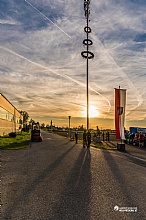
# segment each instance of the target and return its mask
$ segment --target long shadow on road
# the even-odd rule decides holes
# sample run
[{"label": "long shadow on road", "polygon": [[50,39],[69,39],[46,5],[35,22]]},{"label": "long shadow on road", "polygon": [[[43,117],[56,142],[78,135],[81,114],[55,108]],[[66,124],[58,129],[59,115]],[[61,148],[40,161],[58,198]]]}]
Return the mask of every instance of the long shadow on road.
[{"label": "long shadow on road", "polygon": [[27,200],[33,191],[35,191],[36,187],[47,177],[45,176],[51,175],[49,174],[59,166],[61,162],[67,155],[75,146],[75,144],[73,144],[67,151],[60,156],[51,164],[43,171],[27,186],[29,187],[24,188],[22,192],[23,193],[20,193],[18,197],[15,198],[12,204],[13,205],[8,206],[8,207],[5,211],[4,215],[4,219],[11,219],[11,214],[17,210],[17,208],[19,205],[23,200]]},{"label": "long shadow on road", "polygon": [[52,219],[63,220],[63,219],[68,220],[76,220],[80,219],[89,220],[90,218],[90,205],[91,185],[91,172],[90,167],[91,157],[90,150],[82,149],[78,157],[73,169],[71,170],[69,179],[68,180],[65,187],[60,196],[60,198],[59,202],[54,205],[53,211],[54,215]]},{"label": "long shadow on road", "polygon": [[[124,174],[123,175],[123,171],[119,168],[119,164],[116,162],[114,158],[109,151],[103,151],[103,154],[106,161],[113,175],[113,177],[116,181],[120,188],[120,192],[123,196],[124,204],[120,204],[118,205],[122,205],[126,207],[137,207],[138,205],[139,204],[135,204],[135,201],[132,194],[131,195],[131,190],[129,190],[129,187],[128,182]],[[135,217],[134,219],[143,219],[144,215],[143,210],[141,210],[141,213],[135,213]],[[132,213],[127,213],[130,214]],[[130,218],[132,219],[134,218]],[[138,208],[139,210],[139,207]],[[137,215],[139,216],[136,216]]]}]

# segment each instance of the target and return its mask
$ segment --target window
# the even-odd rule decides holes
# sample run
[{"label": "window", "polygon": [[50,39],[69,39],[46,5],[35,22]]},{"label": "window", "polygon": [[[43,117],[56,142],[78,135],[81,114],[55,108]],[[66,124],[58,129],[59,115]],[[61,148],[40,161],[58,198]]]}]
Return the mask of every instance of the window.
[{"label": "window", "polygon": [[12,121],[10,122],[14,121],[14,115],[9,112],[1,107],[0,108],[0,118],[5,120]]}]

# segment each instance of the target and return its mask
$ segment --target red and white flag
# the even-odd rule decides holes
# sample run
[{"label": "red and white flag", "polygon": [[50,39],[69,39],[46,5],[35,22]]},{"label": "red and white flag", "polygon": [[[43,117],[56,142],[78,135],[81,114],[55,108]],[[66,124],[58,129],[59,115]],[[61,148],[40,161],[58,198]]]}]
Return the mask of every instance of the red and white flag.
[{"label": "red and white flag", "polygon": [[124,129],[125,115],[126,99],[126,90],[124,89],[115,89],[115,123],[116,135],[116,139],[119,139],[124,140],[125,138]]}]

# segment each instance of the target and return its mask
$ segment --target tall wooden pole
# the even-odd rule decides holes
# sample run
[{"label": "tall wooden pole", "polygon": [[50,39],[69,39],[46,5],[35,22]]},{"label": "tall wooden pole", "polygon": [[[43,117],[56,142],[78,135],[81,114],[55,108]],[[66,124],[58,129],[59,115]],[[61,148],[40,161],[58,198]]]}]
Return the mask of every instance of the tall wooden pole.
[{"label": "tall wooden pole", "polygon": [[89,33],[91,32],[91,28],[89,26],[89,18],[90,10],[89,6],[90,4],[90,0],[84,0],[84,8],[86,20],[87,23],[85,28],[84,29],[85,33],[86,31],[87,37],[87,38],[83,40],[83,44],[88,47],[86,47],[86,51],[84,51],[81,53],[82,57],[87,59],[87,65],[86,69],[87,73],[86,72],[87,78],[87,94],[86,92],[87,100],[87,129],[89,129],[89,86],[88,88],[89,80],[89,61],[88,63],[89,59],[90,59],[94,58],[94,54],[93,53],[89,51],[89,46],[93,44],[92,40],[89,39]]},{"label": "tall wooden pole", "polygon": [[[87,131],[89,128],[89,96],[88,83],[88,55],[89,45],[87,44]],[[87,12],[87,30],[88,28],[88,17],[89,17]],[[88,31],[87,33],[87,41],[88,43]]]}]

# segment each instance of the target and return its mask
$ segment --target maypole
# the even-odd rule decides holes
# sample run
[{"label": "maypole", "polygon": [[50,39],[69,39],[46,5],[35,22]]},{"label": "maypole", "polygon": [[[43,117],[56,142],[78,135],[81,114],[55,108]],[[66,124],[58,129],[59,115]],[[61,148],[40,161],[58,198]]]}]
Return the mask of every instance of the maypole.
[{"label": "maypole", "polygon": [[86,50],[81,53],[82,57],[87,59],[87,69],[86,67],[87,75],[87,129],[89,129],[89,98],[88,83],[88,74],[89,76],[88,71],[89,67],[88,64],[88,60],[94,58],[94,54],[93,53],[89,51],[89,46],[93,44],[92,40],[89,39],[89,33],[91,33],[91,28],[89,26],[89,21],[90,9],[89,4],[90,6],[90,0],[84,0],[84,8],[86,21],[86,25],[84,29],[84,30],[86,34],[86,39],[83,40],[83,44],[86,46]]}]

